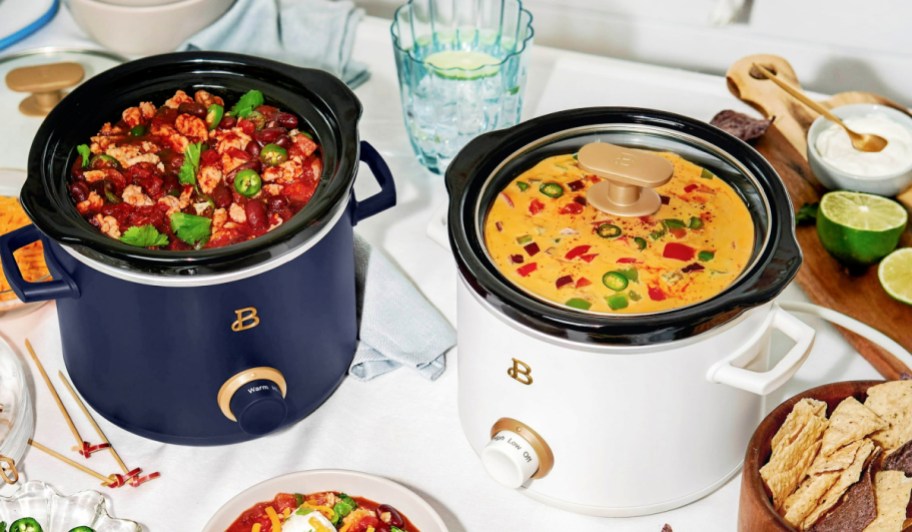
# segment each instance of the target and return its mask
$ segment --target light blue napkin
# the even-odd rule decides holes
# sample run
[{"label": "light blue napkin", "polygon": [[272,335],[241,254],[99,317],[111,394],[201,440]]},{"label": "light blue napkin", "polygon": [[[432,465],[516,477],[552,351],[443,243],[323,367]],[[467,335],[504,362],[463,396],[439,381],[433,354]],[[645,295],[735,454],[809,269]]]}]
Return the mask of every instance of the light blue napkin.
[{"label": "light blue napkin", "polygon": [[369,76],[366,64],[350,61],[357,25],[365,14],[349,0],[332,1],[326,0],[237,0],[223,16],[179,46],[177,50],[216,50],[259,56],[299,66],[325,70],[341,78],[351,87],[360,86]]},{"label": "light blue napkin", "polygon": [[433,381],[445,371],[445,353],[456,343],[455,331],[449,323],[402,272],[381,252],[373,248],[363,239],[355,235],[355,261],[360,340],[349,374],[359,380],[368,380],[403,366],[416,370],[424,377]]}]

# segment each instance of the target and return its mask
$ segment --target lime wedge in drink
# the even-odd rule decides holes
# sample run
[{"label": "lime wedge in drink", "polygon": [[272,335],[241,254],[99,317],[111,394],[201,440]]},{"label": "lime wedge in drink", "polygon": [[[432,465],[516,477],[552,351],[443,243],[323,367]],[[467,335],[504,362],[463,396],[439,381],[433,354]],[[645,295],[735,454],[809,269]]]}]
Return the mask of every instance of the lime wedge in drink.
[{"label": "lime wedge in drink", "polygon": [[881,285],[890,296],[904,303],[912,305],[912,248],[907,247],[896,250],[883,259],[878,268],[878,277]]},{"label": "lime wedge in drink", "polygon": [[817,231],[822,245],[833,256],[846,265],[855,267],[872,265],[895,249],[906,226],[908,215],[906,211],[899,203],[884,197],[863,193],[843,191],[833,191],[824,195],[821,200],[817,217]]},{"label": "lime wedge in drink", "polygon": [[424,62],[428,69],[432,71],[438,76],[449,79],[470,80],[493,76],[498,73],[500,61],[487,53],[474,51],[450,50],[433,53],[428,56]]}]

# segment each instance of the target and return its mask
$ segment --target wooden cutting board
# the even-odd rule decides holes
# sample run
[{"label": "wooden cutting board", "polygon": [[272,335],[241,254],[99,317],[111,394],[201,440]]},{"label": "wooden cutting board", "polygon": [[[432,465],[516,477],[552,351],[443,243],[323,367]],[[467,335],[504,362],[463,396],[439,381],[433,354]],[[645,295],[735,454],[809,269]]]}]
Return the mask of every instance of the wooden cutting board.
[{"label": "wooden cutting board", "polygon": [[[817,203],[825,190],[813,176],[806,159],[806,131],[817,115],[767,79],[750,75],[753,63],[760,63],[794,85],[800,86],[794,71],[785,59],[771,55],[754,55],[743,58],[732,65],[726,76],[729,90],[768,118],[774,118],[773,126],[755,144],[756,149],[769,160],[783,180],[796,210],[806,203]],[[820,243],[814,225],[797,227],[797,237],[804,256],[804,262],[797,276],[797,282],[812,302],[841,312],[881,330],[908,350],[912,352],[912,308],[889,297],[879,284],[876,265],[860,274],[851,274],[826,252]],[[860,336],[843,329],[845,338],[887,379],[896,379],[912,373],[909,368]],[[878,103],[894,107],[908,114],[909,110],[880,96],[861,92],[844,92],[819,103],[829,108],[852,103]],[[899,246],[912,246],[912,233],[907,229]]]}]

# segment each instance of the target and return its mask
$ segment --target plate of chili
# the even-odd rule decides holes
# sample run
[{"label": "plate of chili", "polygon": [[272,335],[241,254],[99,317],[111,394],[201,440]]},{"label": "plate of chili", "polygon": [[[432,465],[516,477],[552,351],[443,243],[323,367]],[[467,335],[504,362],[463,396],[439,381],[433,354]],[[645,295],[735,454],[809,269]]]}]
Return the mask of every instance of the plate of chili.
[{"label": "plate of chili", "polygon": [[[226,502],[204,527],[203,532],[273,532],[291,524],[291,519],[295,520],[295,530],[316,530],[362,532],[372,529],[378,532],[448,532],[447,527],[437,512],[423,499],[407,487],[385,478],[361,472],[342,470],[311,470],[292,473],[270,479],[250,487]],[[304,523],[303,517],[312,516],[314,522]]]}]

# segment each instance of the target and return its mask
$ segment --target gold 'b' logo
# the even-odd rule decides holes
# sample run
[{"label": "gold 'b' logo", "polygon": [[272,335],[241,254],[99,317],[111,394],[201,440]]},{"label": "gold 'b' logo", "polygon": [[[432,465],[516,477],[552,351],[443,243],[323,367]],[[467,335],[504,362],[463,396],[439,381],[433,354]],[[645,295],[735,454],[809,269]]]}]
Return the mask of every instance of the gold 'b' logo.
[{"label": "gold 'b' logo", "polygon": [[531,375],[531,367],[527,364],[515,358],[512,358],[513,364],[507,371],[508,375],[515,380],[525,385],[531,385],[533,382],[533,378]]},{"label": "gold 'b' logo", "polygon": [[257,314],[257,309],[254,307],[247,307],[235,310],[236,315],[236,319],[231,326],[232,331],[237,332],[254,328],[260,324],[260,319]]}]

